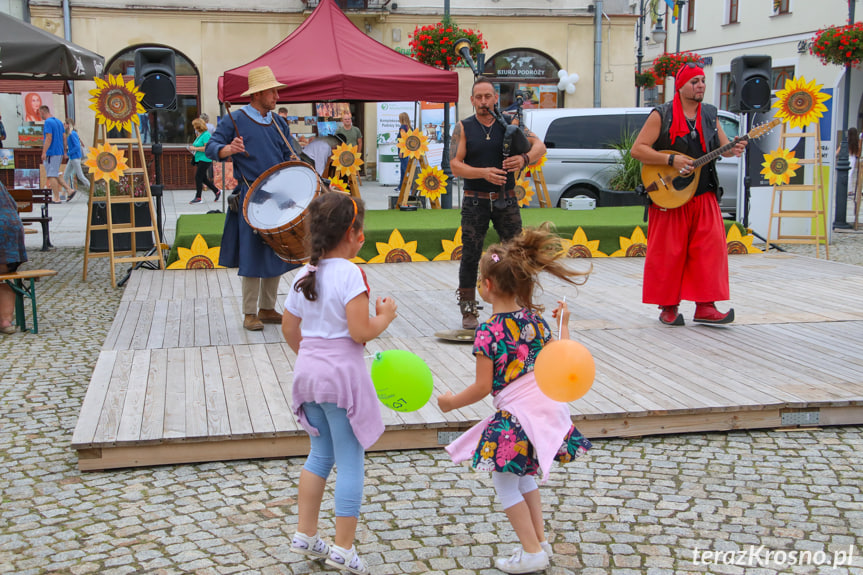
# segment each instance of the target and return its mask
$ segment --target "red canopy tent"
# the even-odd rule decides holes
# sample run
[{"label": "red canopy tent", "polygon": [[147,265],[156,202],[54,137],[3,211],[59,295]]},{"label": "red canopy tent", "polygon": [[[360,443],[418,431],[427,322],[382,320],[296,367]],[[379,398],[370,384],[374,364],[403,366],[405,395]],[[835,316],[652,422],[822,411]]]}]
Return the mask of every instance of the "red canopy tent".
[{"label": "red canopy tent", "polygon": [[305,22],[279,44],[252,62],[225,72],[219,80],[218,92],[220,102],[243,103],[249,99],[240,95],[248,89],[247,77],[250,69],[266,65],[271,67],[277,79],[288,86],[279,93],[279,102],[346,101],[352,100],[371,101],[407,101],[456,102],[458,95],[458,78],[455,72],[442,70],[420,63],[389,48],[369,37],[356,27],[337,6],[333,0],[323,0]]}]

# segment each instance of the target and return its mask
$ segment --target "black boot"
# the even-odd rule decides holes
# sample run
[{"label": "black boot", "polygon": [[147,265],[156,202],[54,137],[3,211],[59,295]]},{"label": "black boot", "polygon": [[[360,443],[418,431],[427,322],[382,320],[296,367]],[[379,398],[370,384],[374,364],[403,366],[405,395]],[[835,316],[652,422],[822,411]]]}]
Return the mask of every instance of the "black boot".
[{"label": "black boot", "polygon": [[478,310],[481,309],[476,299],[475,288],[460,288],[456,292],[460,309],[462,314],[462,329],[469,330],[475,330],[478,326]]}]

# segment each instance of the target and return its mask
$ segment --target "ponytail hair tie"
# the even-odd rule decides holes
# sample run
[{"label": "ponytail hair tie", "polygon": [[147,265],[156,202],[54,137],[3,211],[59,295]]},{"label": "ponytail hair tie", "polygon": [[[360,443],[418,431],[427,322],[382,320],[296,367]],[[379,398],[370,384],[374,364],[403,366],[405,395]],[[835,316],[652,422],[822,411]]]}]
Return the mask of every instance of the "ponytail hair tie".
[{"label": "ponytail hair tie", "polygon": [[500,258],[498,254],[496,253],[492,253],[490,256],[491,260],[495,263],[498,263],[500,260]]},{"label": "ponytail hair tie", "polygon": [[314,273],[316,272],[318,268],[314,265],[308,264],[307,267],[309,273]]}]

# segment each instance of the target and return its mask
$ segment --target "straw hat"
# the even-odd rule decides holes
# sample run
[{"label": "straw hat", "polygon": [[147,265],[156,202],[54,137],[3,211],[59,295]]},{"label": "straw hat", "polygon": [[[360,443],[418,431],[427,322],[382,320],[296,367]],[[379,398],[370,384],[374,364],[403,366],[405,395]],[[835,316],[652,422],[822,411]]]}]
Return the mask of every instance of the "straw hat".
[{"label": "straw hat", "polygon": [[248,77],[248,90],[241,95],[246,96],[274,88],[284,88],[288,86],[279,82],[269,66],[263,66],[258,68],[250,69]]}]

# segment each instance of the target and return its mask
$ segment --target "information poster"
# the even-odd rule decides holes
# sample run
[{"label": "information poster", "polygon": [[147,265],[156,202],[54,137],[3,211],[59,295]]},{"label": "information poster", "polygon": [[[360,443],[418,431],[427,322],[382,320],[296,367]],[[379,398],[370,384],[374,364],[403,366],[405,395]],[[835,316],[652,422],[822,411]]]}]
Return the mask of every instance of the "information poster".
[{"label": "information poster", "polygon": [[[421,102],[421,120],[423,133],[427,136],[430,142],[443,142],[443,133],[444,103]],[[450,135],[456,123],[455,108],[454,104],[450,104],[449,108],[450,116]]]}]

